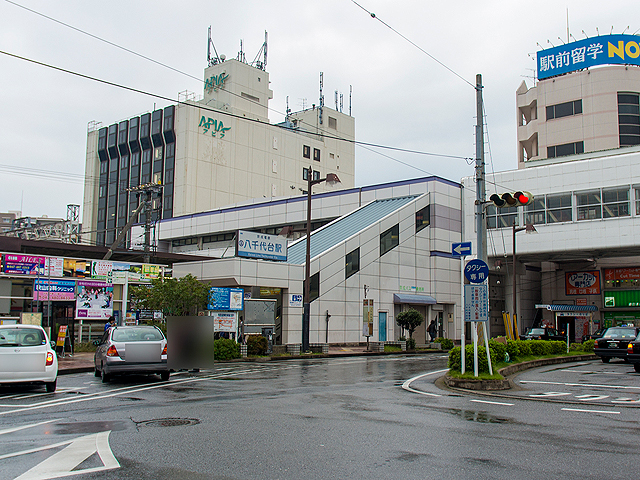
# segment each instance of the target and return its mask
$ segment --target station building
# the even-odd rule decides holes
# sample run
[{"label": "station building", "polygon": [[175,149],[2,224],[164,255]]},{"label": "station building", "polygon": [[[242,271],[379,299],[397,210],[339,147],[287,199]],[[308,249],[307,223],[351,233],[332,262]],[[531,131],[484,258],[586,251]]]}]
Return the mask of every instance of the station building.
[{"label": "station building", "polygon": [[[581,40],[538,52],[538,83],[528,89],[524,81],[516,91],[518,150],[518,169],[486,175],[487,194],[528,190],[535,198],[531,205],[498,209],[488,202],[484,211],[488,231],[487,248],[491,272],[490,287],[491,335],[504,332],[502,312],[513,313],[513,255],[515,242],[516,302],[520,331],[542,321],[568,331],[575,340],[597,327],[629,323],[640,325],[640,158],[640,70],[638,37],[631,35],[610,35]],[[463,178],[465,238],[475,241],[475,179]],[[514,226],[534,225],[535,233],[514,233]]]}]

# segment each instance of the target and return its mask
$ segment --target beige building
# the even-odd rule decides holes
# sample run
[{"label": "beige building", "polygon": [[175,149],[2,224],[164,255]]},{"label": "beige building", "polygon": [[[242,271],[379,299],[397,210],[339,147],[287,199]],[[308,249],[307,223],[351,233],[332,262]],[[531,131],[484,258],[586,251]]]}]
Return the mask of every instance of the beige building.
[{"label": "beige building", "polygon": [[[337,173],[343,188],[353,188],[355,180],[355,118],[334,109],[317,106],[287,115],[282,124],[270,124],[268,118],[269,100],[273,97],[268,74],[262,67],[232,59],[218,62],[205,70],[203,97],[198,99],[191,97],[183,102],[92,131],[88,133],[83,214],[84,240],[101,245],[110,245],[138,205],[138,198],[126,188],[152,183],[164,185],[161,197],[155,198],[153,221],[209,211],[247,200],[291,196],[307,189],[307,175],[320,179],[328,173]],[[321,192],[329,188],[324,183],[315,187],[314,191]]]},{"label": "beige building", "polygon": [[516,92],[517,102],[518,169],[550,163],[540,161],[548,159],[553,162],[570,160],[557,158],[572,155],[570,159],[575,160],[588,157],[590,153],[614,149],[621,147],[640,144],[640,124],[638,120],[638,93],[640,82],[640,69],[633,66],[603,66],[569,73],[540,81],[534,86],[528,89],[524,80]]}]

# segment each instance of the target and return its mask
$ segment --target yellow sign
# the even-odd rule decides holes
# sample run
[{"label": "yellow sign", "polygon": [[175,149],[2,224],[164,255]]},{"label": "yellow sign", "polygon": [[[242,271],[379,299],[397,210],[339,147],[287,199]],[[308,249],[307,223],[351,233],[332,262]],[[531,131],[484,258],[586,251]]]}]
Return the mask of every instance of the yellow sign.
[{"label": "yellow sign", "polygon": [[65,342],[66,333],[67,329],[67,325],[60,325],[56,343],[56,346],[63,347]]}]

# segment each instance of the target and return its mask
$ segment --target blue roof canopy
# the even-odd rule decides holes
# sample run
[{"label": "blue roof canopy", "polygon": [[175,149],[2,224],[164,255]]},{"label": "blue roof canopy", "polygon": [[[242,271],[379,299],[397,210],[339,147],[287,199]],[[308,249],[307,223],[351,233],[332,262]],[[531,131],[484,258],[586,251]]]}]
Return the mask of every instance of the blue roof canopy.
[{"label": "blue roof canopy", "polygon": [[435,298],[431,296],[427,295],[407,294],[394,294],[393,299],[393,303],[396,304],[424,305],[432,305],[437,303]]}]

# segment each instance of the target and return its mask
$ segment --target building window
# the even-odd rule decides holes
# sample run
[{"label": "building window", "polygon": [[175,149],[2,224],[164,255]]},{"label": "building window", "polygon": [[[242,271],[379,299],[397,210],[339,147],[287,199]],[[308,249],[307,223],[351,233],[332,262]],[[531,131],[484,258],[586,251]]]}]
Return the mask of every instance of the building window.
[{"label": "building window", "polygon": [[577,100],[575,101],[567,102],[555,105],[547,106],[546,109],[546,114],[547,120],[555,119],[578,114],[582,114],[582,100]]},{"label": "building window", "polygon": [[420,231],[426,227],[430,225],[430,205],[427,206],[418,211],[415,215],[416,221],[416,233]]},{"label": "building window", "polygon": [[106,196],[106,185],[100,185],[99,190],[99,198],[102,198]]},{"label": "building window", "polygon": [[533,202],[525,207],[525,217],[524,224],[544,224],[546,216],[545,202],[545,198],[544,196],[541,198],[534,197]]},{"label": "building window", "polygon": [[495,206],[489,205],[486,210],[487,229],[492,229],[512,227],[514,223],[518,225],[517,207],[496,208]]},{"label": "building window", "polygon": [[584,145],[583,141],[579,141],[581,142],[576,142],[553,146],[547,147],[547,158],[553,158],[570,155],[579,154],[584,152]]},{"label": "building window", "polygon": [[134,167],[139,165],[140,153],[138,152],[134,153],[133,153],[131,157],[131,166]]},{"label": "building window", "polygon": [[315,181],[320,180],[320,172],[318,171],[313,171],[313,180]]},{"label": "building window", "polygon": [[162,159],[163,151],[163,147],[161,146],[154,148],[154,160],[160,160]]},{"label": "building window", "polygon": [[389,251],[395,247],[399,244],[399,224],[397,224],[384,232],[380,236],[380,256],[382,256]]},{"label": "building window", "polygon": [[320,149],[314,148],[313,157],[314,160],[319,162],[320,160]]},{"label": "building window", "polygon": [[640,215],[640,187],[635,187],[635,191],[636,211],[636,215]]},{"label": "building window", "polygon": [[303,180],[307,181],[309,178],[309,169],[307,168],[303,168]]},{"label": "building window", "polygon": [[620,146],[640,145],[640,95],[636,93],[618,93],[618,107],[619,129],[619,136]]},{"label": "building window", "polygon": [[572,221],[572,196],[569,192],[564,194],[552,195],[546,196],[547,216],[546,214],[547,223],[555,223]]},{"label": "building window", "polygon": [[303,145],[303,157],[309,159],[310,159],[310,153],[311,151],[310,146],[306,145]]},{"label": "building window", "polygon": [[359,254],[360,256],[359,248],[357,248],[346,255],[346,261],[345,278],[348,278],[354,274],[359,271]]},{"label": "building window", "polygon": [[310,281],[309,283],[310,287],[310,291],[309,302],[310,303],[319,298],[319,272],[310,277]]},{"label": "building window", "polygon": [[603,189],[602,193],[603,207],[603,217],[608,218],[621,217],[630,215],[629,200],[629,188],[619,188],[617,189]]},{"label": "building window", "polygon": [[100,209],[99,208],[97,217],[98,221],[104,222],[105,220],[106,210],[104,209]]},{"label": "building window", "polygon": [[337,119],[330,116],[328,118],[328,124],[329,128],[333,129],[337,129]]},{"label": "building window", "polygon": [[602,218],[601,194],[599,190],[592,191],[586,192],[576,194],[577,204],[577,220],[585,220],[598,219]]},{"label": "building window", "polygon": [[108,171],[108,162],[106,161],[102,161],[100,164],[100,174],[106,174]]}]

